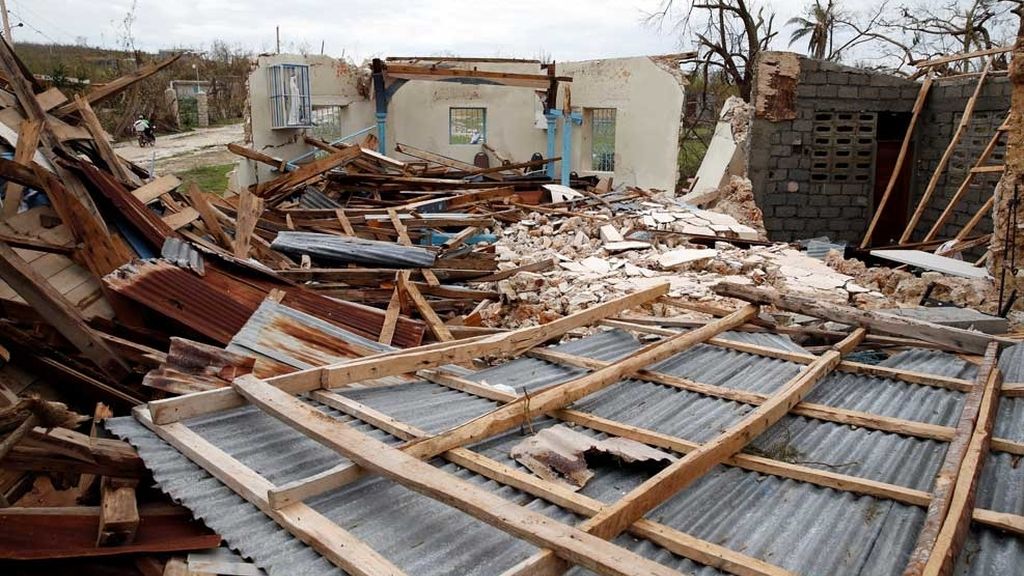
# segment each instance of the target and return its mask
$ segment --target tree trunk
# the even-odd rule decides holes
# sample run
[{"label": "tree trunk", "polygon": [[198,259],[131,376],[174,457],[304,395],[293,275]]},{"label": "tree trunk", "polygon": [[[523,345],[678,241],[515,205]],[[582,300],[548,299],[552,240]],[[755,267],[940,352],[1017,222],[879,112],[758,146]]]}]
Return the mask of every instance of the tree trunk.
[{"label": "tree trunk", "polygon": [[[1015,289],[1020,301],[1024,301],[1024,277],[1018,276],[1017,269],[1024,265],[1024,235],[1021,228],[1024,224],[1024,18],[1022,18],[1009,70],[1012,87],[1011,109],[1008,121],[1009,128],[1005,160],[1005,170],[995,190],[995,199],[993,211],[993,234],[990,246],[989,268],[995,280],[996,286],[1002,296],[1001,306]],[[1015,11],[1020,15],[1022,10],[1019,6]]]}]

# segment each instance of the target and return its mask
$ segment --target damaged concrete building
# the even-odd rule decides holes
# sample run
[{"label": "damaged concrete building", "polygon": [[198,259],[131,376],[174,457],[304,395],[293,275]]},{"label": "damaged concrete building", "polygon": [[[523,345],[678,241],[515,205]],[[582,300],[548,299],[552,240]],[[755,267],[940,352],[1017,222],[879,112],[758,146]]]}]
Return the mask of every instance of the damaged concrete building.
[{"label": "damaged concrete building", "polygon": [[[748,173],[770,237],[780,242],[822,236],[854,243],[861,241],[897,167],[901,163],[890,198],[874,232],[871,245],[888,245],[925,238],[1003,124],[1010,106],[1010,85],[1005,75],[989,74],[979,82],[978,76],[928,80],[928,89],[919,81],[803,57],[794,53],[771,52],[760,55],[752,98],[754,109],[747,152]],[[963,199],[954,206],[949,218],[935,233],[937,238],[952,238],[985,204],[1000,174],[997,168],[976,169]],[[900,152],[922,91],[921,104],[903,161]],[[908,236],[904,233],[927,189],[934,188]],[[1003,144],[998,141],[986,157],[995,166],[1003,156]],[[977,231],[991,232],[991,218],[985,213]],[[954,145],[945,164],[941,162],[952,141]],[[963,119],[965,125],[958,144],[955,140]]]},{"label": "damaged concrete building", "polygon": [[[614,183],[670,191],[676,189],[679,133],[686,82],[678,64],[690,54],[593,60],[542,66],[541,61],[485,58],[389,58],[384,65],[386,100],[382,108],[373,89],[371,68],[324,56],[266,55],[259,57],[249,77],[249,143],[256,151],[287,160],[304,157],[314,149],[302,137],[312,134],[328,142],[377,130],[380,153],[393,154],[397,143],[471,165],[476,161],[497,165],[504,159],[525,160],[540,154],[549,157],[568,157],[567,168],[574,174],[612,177]],[[270,165],[251,165],[242,159],[237,182],[243,186],[273,177]],[[392,73],[406,65],[449,73],[440,78]],[[523,79],[548,73],[563,79],[557,83],[557,95],[546,99],[547,80]],[[298,118],[287,118],[289,101],[301,102]],[[491,73],[488,78],[458,76],[459,71]],[[550,174],[561,173],[562,167],[551,163]],[[568,123],[562,110],[567,102],[570,106]]]}]

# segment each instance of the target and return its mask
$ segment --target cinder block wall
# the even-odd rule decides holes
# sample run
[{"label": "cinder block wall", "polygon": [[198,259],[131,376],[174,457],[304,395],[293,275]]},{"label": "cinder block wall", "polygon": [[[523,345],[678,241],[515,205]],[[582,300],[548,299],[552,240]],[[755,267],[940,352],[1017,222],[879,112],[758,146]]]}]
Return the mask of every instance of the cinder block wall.
[{"label": "cinder block wall", "polygon": [[[964,136],[958,145],[932,196],[914,233],[913,239],[921,240],[937,220],[1003,121],[1010,106],[1011,85],[1006,75],[986,78]],[[909,213],[913,212],[931,177],[961,120],[965,105],[977,86],[977,77],[937,81],[933,84],[918,128],[914,169],[914,192]],[[1001,174],[976,174],[967,194],[959,203],[948,223],[942,229],[937,238],[950,238],[956,235],[992,194]],[[1002,136],[987,164],[1002,164],[1006,137]],[[991,218],[987,214],[975,230],[975,234],[991,232]]]},{"label": "cinder block wall", "polygon": [[[911,111],[919,89],[918,83],[888,75],[811,59],[790,53],[768,52],[759,57],[753,97],[755,112],[749,143],[749,171],[758,204],[764,212],[766,229],[773,240],[785,241],[822,236],[849,242],[859,241],[871,217],[874,182],[874,139],[880,113]],[[839,142],[846,133],[835,130],[853,127],[849,144]]]}]

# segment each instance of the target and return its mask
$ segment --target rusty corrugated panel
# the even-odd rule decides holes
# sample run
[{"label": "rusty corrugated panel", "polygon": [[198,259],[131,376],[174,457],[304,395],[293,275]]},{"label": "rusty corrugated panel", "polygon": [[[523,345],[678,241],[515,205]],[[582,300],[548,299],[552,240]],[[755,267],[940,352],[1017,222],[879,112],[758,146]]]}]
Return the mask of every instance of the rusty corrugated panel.
[{"label": "rusty corrugated panel", "polygon": [[135,261],[125,265],[104,277],[105,284],[114,291],[187,326],[218,343],[227,344],[235,333],[243,326],[264,296],[260,291],[244,283],[236,282],[231,286],[220,286],[212,279],[213,273],[202,277],[162,260]]},{"label": "rusty corrugated panel", "polygon": [[229,386],[232,380],[239,376],[254,372],[255,358],[182,338],[174,337],[171,342],[166,361],[158,368],[147,373],[143,380],[142,385],[177,394],[183,394]]}]

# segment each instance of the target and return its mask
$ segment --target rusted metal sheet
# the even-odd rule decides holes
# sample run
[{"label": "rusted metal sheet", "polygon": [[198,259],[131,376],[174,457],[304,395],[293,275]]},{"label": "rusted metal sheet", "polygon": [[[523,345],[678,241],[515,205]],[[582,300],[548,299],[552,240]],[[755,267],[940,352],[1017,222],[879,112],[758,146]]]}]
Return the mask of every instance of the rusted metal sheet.
[{"label": "rusted metal sheet", "polygon": [[255,358],[182,338],[173,337],[166,360],[160,367],[147,373],[143,380],[143,385],[166,391],[175,394],[184,394],[228,386],[235,377],[254,372]]},{"label": "rusted metal sheet", "polygon": [[676,460],[675,456],[629,439],[618,437],[611,437],[601,440],[573,430],[563,425],[557,425],[543,429],[512,447],[510,456],[541,478],[564,486],[572,490],[581,489],[595,474],[588,461],[600,457],[610,457],[619,463],[663,467]]}]

